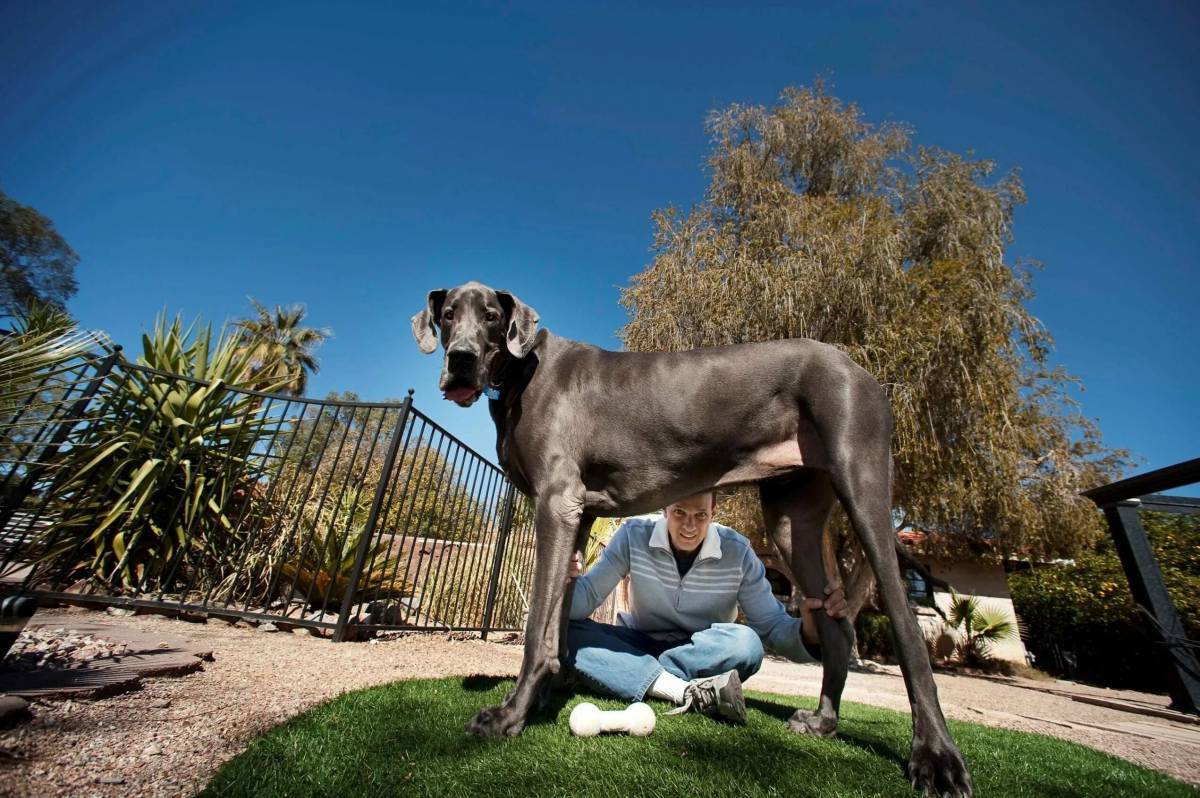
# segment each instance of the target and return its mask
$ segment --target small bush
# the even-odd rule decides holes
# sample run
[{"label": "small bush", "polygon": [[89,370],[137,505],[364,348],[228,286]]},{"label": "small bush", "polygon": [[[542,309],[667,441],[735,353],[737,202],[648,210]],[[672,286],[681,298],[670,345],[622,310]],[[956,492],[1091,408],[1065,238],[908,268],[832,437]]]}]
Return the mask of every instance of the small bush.
[{"label": "small bush", "polygon": [[859,656],[863,658],[887,662],[894,661],[894,645],[890,620],[884,613],[865,611],[860,613],[855,623],[855,632]]}]

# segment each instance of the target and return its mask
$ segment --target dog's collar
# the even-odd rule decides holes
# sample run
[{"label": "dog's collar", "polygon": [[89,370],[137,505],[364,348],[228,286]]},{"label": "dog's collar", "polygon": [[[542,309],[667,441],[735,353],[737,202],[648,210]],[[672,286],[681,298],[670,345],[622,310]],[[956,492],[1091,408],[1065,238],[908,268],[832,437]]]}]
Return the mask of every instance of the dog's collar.
[{"label": "dog's collar", "polygon": [[[499,401],[501,397],[501,390],[503,386],[503,376],[508,364],[508,360],[503,351],[499,350],[488,365],[486,382],[482,394],[492,401]],[[495,367],[495,362],[498,357],[500,363],[499,368]]]},{"label": "dog's collar", "polygon": [[[492,364],[489,364],[488,374],[483,393],[489,400],[500,401],[505,383],[514,362],[517,361],[501,348],[497,352]],[[495,365],[495,360],[499,360],[499,365]]]}]

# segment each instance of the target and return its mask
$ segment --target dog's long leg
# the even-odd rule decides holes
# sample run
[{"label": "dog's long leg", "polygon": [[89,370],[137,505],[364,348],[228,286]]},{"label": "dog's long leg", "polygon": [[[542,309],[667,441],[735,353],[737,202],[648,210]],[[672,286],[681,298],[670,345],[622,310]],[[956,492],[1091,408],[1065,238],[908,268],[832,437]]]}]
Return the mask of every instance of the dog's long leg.
[{"label": "dog's long leg", "polygon": [[[807,470],[791,476],[763,482],[759,486],[766,526],[782,555],[788,561],[804,595],[808,597],[824,597],[824,588],[829,580],[822,554],[824,535],[834,498],[828,475],[823,471]],[[819,611],[815,615],[820,630],[823,677],[819,705],[816,711],[797,710],[788,723],[789,729],[802,734],[829,736],[836,732],[841,697],[845,684],[853,641],[852,627],[846,619],[835,620]]]},{"label": "dog's long leg", "polygon": [[923,636],[908,605],[895,553],[891,515],[891,462],[890,447],[891,419],[887,401],[876,385],[854,385],[849,397],[854,413],[837,413],[829,404],[820,409],[829,415],[818,419],[831,459],[830,476],[834,491],[844,507],[879,582],[881,598],[892,625],[898,655],[912,709],[913,743],[907,774],[915,787],[933,795],[971,796],[973,787],[964,760],[948,731],[940,704]]},{"label": "dog's long leg", "polygon": [[565,593],[570,556],[574,551],[582,517],[582,486],[577,490],[564,490],[538,496],[535,525],[535,567],[532,596],[526,628],[523,660],[515,688],[501,705],[481,710],[466,726],[469,732],[480,736],[519,735],[529,714],[544,694],[547,679],[560,669],[559,638],[564,616]]}]

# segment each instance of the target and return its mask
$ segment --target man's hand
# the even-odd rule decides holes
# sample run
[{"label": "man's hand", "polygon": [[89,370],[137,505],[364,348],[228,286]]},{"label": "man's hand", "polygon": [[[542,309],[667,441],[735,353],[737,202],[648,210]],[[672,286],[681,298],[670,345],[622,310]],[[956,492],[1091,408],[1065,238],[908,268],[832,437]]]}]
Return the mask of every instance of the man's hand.
[{"label": "man's hand", "polygon": [[582,553],[577,551],[573,553],[569,563],[567,580],[577,578],[582,573]]},{"label": "man's hand", "polygon": [[801,606],[802,628],[802,636],[806,644],[819,645],[820,641],[819,631],[814,612],[822,609],[830,618],[839,619],[846,616],[847,603],[841,581],[833,581],[826,586],[824,599],[812,597],[805,598]]}]

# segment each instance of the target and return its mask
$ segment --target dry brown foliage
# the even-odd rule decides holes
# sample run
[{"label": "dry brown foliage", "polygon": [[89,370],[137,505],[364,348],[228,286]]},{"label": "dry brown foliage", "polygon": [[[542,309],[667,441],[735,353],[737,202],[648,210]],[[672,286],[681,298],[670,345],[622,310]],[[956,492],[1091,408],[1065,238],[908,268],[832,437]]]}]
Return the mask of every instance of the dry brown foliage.
[{"label": "dry brown foliage", "polygon": [[[702,202],[686,213],[672,207],[655,213],[654,260],[622,294],[631,318],[621,332],[628,350],[668,350],[805,336],[837,345],[878,378],[891,398],[895,420],[895,504],[898,522],[928,530],[930,550],[957,556],[1069,556],[1085,548],[1101,530],[1099,517],[1079,491],[1114,479],[1129,462],[1129,453],[1104,447],[1096,424],[1081,415],[1071,391],[1077,381],[1048,361],[1053,339],[1029,310],[1032,264],[1006,261],[1015,208],[1026,200],[1016,171],[994,177],[996,164],[935,148],[914,147],[907,127],[866,123],[857,107],[837,100],[820,81],[812,88],[787,89],[774,108],[734,105],[709,115],[711,183]],[[755,536],[756,502],[743,496],[723,500],[722,516]]]}]

